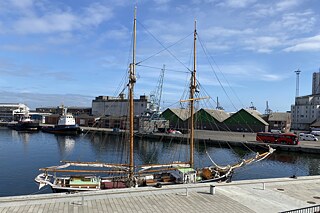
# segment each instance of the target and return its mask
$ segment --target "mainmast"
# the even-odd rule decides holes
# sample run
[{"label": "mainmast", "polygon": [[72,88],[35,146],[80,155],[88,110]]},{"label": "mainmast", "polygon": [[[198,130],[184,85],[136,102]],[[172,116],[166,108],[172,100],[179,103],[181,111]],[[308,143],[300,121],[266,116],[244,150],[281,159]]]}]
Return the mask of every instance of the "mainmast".
[{"label": "mainmast", "polygon": [[133,180],[134,176],[134,159],[133,155],[134,149],[134,122],[134,85],[136,81],[135,70],[135,60],[136,40],[136,9],[135,7],[134,14],[133,37],[133,54],[132,63],[130,64],[129,77],[129,87],[128,85],[129,91],[129,119],[130,125],[129,129],[130,137],[129,135],[130,146],[130,150],[129,169],[129,176],[130,182]]},{"label": "mainmast", "polygon": [[196,89],[196,38],[197,34],[196,29],[196,20],[194,23],[194,52],[193,50],[194,54],[193,61],[194,61],[193,65],[193,69],[191,77],[190,94],[190,124],[189,122],[190,130],[190,167],[193,168],[194,166],[194,115],[194,97]]}]

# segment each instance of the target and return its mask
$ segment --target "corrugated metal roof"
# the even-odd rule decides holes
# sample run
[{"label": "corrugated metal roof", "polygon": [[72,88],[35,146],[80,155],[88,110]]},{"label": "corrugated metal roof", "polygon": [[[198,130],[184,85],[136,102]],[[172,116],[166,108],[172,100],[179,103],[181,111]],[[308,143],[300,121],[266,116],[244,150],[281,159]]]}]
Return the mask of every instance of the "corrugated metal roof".
[{"label": "corrugated metal roof", "polygon": [[170,110],[177,116],[182,120],[184,121],[188,119],[190,116],[190,111],[188,109],[174,108],[169,108],[169,110]]},{"label": "corrugated metal roof", "polygon": [[287,121],[290,116],[290,113],[282,112],[273,112],[275,113],[271,113],[268,118],[269,121]]},{"label": "corrugated metal roof", "polygon": [[230,117],[230,115],[226,112],[222,110],[210,109],[206,109],[202,108],[202,110],[203,110],[209,114],[218,121],[221,122],[222,122],[226,119]]}]

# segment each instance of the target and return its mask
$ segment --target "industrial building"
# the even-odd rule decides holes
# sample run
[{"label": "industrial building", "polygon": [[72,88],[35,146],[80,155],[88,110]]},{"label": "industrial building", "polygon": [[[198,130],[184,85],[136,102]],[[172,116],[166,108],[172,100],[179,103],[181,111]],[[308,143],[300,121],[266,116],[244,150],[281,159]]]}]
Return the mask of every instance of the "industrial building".
[{"label": "industrial building", "polygon": [[25,114],[25,113],[29,112],[29,108],[24,104],[20,103],[0,103],[0,120],[5,121],[12,121],[17,119],[17,115]]},{"label": "industrial building", "polygon": [[237,112],[233,114],[223,122],[226,128],[226,131],[248,132],[267,132],[269,124],[264,120],[263,119],[261,113],[255,110],[247,109],[242,109]]},{"label": "industrial building", "polygon": [[[202,108],[196,112],[194,116],[195,124],[196,129],[207,130],[218,130],[222,131],[226,129],[225,125],[224,125],[223,121],[230,117],[230,114],[224,111],[225,110],[212,109],[208,109]],[[190,119],[189,117],[188,121]]]},{"label": "industrial building", "polygon": [[301,96],[297,96],[295,99],[295,104],[291,106],[291,119],[292,123],[291,125],[291,129],[298,130],[310,130],[310,126],[317,121],[320,117],[320,72],[315,72],[314,74],[313,72],[312,85],[312,93],[311,95]]},{"label": "industrial building", "polygon": [[[262,119],[261,115],[258,111],[254,110],[246,109],[242,109],[237,112],[232,114],[231,116],[227,113],[221,110],[201,109],[194,114],[195,120],[195,125],[196,129],[215,130],[222,131],[255,132],[268,131],[268,123]],[[176,109],[168,108],[161,114],[165,119],[169,120],[170,127],[175,129],[184,130],[188,129],[190,115],[188,110],[184,109]]]},{"label": "industrial building", "polygon": [[274,130],[279,130],[283,132],[289,132],[291,128],[291,113],[287,112],[272,112],[269,114],[263,115],[262,117],[269,125],[269,131]]},{"label": "industrial building", "polygon": [[[119,97],[103,96],[99,96],[95,98],[96,99],[92,101],[92,115],[100,117],[101,116],[114,116],[118,117],[125,116],[128,114],[128,100],[129,99],[125,98],[124,94],[120,94]],[[139,99],[134,99],[134,115],[137,116],[141,116],[145,114],[149,109],[150,102],[148,96],[142,95],[141,95]]]}]

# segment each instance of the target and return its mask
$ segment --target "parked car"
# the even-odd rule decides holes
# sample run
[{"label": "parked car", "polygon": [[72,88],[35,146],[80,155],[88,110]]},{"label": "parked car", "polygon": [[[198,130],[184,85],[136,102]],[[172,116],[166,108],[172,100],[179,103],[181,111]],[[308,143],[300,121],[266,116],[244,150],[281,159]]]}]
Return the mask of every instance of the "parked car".
[{"label": "parked car", "polygon": [[169,129],[167,132],[170,134],[183,134],[181,132],[177,130]]},{"label": "parked car", "polygon": [[315,135],[311,134],[301,133],[299,135],[300,140],[313,141],[318,141],[318,139]]},{"label": "parked car", "polygon": [[316,136],[320,136],[320,131],[311,131],[310,135],[311,134]]}]

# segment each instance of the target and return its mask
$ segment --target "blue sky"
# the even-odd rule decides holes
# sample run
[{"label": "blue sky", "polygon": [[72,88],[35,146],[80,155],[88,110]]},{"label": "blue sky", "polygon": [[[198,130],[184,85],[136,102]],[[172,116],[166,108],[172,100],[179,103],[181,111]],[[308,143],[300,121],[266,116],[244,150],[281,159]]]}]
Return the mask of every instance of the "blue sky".
[{"label": "blue sky", "polygon": [[[218,96],[221,105],[229,112],[248,107],[253,103],[260,112],[264,112],[267,100],[272,111],[287,111],[294,102],[296,90],[296,79],[295,70],[300,69],[300,95],[311,94],[312,72],[319,72],[320,44],[320,29],[319,16],[320,5],[318,0],[202,0],[146,0],[136,1],[120,0],[8,0],[0,2],[0,102],[18,102],[27,104],[31,108],[46,106],[57,106],[63,104],[69,106],[90,106],[95,96],[104,95],[116,96],[121,90],[126,80],[127,67],[131,59],[132,26],[134,5],[137,5],[137,61],[142,63],[137,68],[137,82],[135,91],[136,97],[143,94],[148,95],[156,88],[161,68],[165,64],[166,68],[163,87],[162,108],[173,107],[186,91],[186,87],[189,76],[187,69],[192,67],[192,35],[195,18],[197,22],[198,41],[197,72],[203,90],[215,101]],[[207,103],[207,107],[215,107],[214,101]]]}]

